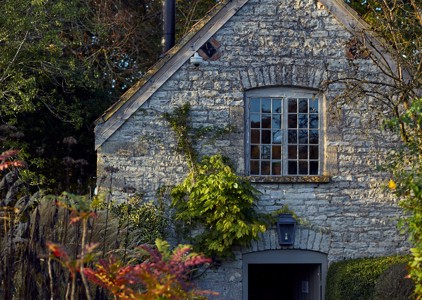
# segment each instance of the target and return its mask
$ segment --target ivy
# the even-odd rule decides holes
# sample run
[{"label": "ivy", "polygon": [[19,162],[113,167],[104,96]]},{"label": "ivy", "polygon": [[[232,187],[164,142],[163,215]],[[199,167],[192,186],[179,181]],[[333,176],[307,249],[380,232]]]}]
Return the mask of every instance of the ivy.
[{"label": "ivy", "polygon": [[249,245],[252,240],[257,239],[259,234],[266,231],[269,217],[255,210],[259,193],[248,180],[236,174],[230,165],[228,159],[219,154],[211,156],[206,156],[199,160],[190,137],[195,136],[189,122],[190,104],[175,109],[173,113],[163,115],[167,119],[178,138],[179,151],[185,154],[189,163],[190,171],[186,179],[180,184],[175,186],[171,191],[172,203],[176,210],[176,219],[183,221],[186,226],[200,232],[193,235],[193,244],[197,250],[211,256],[225,257],[232,254],[232,247],[236,245],[245,246]]}]

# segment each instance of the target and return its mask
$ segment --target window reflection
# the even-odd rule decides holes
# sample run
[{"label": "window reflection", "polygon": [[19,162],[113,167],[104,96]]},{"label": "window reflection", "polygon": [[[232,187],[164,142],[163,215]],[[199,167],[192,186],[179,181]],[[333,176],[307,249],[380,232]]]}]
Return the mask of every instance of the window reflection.
[{"label": "window reflection", "polygon": [[302,128],[308,128],[308,115],[306,114],[299,114],[299,119],[298,124],[299,126],[297,127]]},{"label": "window reflection", "polygon": [[319,140],[319,134],[318,130],[310,130],[309,133],[309,144],[318,144]]},{"label": "window reflection", "polygon": [[272,128],[275,129],[280,129],[281,127],[281,116],[279,115],[274,115],[273,113],[272,120]]},{"label": "window reflection", "polygon": [[261,125],[260,120],[261,119],[259,114],[251,114],[251,128],[260,128]]},{"label": "window reflection", "polygon": [[265,113],[271,113],[271,99],[262,99],[262,112]]},{"label": "window reflection", "polygon": [[318,125],[318,115],[314,114],[310,114],[309,119],[309,125],[310,123],[309,127],[312,128],[316,128],[320,127]]},{"label": "window reflection", "polygon": [[260,112],[260,98],[256,99],[258,98],[252,98],[251,101],[250,111],[253,112]]},{"label": "window reflection", "polygon": [[[249,171],[251,175],[319,175],[319,159],[320,155],[319,146],[320,133],[319,126],[319,103],[317,98],[258,98],[250,98],[249,108],[250,114],[249,118],[250,132],[250,150]],[[283,162],[284,158],[288,162]],[[285,166],[286,170],[282,171]]]},{"label": "window reflection", "polygon": [[300,99],[299,102],[299,113],[307,113],[308,111],[308,99]]},{"label": "window reflection", "polygon": [[309,104],[309,112],[312,113],[318,113],[318,99],[310,99]]},{"label": "window reflection", "polygon": [[288,133],[288,143],[291,144],[297,143],[297,131],[295,130],[289,130]]},{"label": "window reflection", "polygon": [[307,144],[308,142],[308,131],[306,130],[299,130],[299,144]]},{"label": "window reflection", "polygon": [[273,99],[272,106],[273,104],[272,113],[276,113],[280,114],[282,111],[282,104],[281,99]]},{"label": "window reflection", "polygon": [[282,140],[282,134],[281,130],[275,130],[277,131],[273,131],[273,144],[280,144]]},{"label": "window reflection", "polygon": [[261,157],[263,159],[270,159],[271,151],[271,150],[270,146],[262,146],[262,150]]}]

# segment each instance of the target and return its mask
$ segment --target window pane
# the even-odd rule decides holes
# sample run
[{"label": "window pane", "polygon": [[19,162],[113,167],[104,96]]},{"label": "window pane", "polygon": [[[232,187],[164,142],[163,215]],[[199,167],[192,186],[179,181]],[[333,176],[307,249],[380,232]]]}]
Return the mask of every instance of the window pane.
[{"label": "window pane", "polygon": [[297,128],[297,115],[295,114],[289,114],[288,117],[288,128]]},{"label": "window pane", "polygon": [[297,143],[297,131],[295,130],[288,130],[288,143],[292,144]]},{"label": "window pane", "polygon": [[260,115],[258,114],[251,114],[251,128],[260,128]]},{"label": "window pane", "polygon": [[281,146],[272,146],[272,159],[281,159]]},{"label": "window pane", "polygon": [[318,146],[310,146],[309,149],[309,158],[312,159],[318,159],[319,153],[318,155],[319,151]]},{"label": "window pane", "polygon": [[299,144],[308,144],[308,131],[306,130],[299,130]]},{"label": "window pane", "polygon": [[279,162],[273,162],[272,165],[272,175],[281,175],[281,163]]},{"label": "window pane", "polygon": [[251,98],[251,104],[250,111],[253,112],[260,112],[260,98]]},{"label": "window pane", "polygon": [[310,99],[309,102],[309,112],[312,113],[318,113],[318,99]]},{"label": "window pane", "polygon": [[310,164],[310,169],[309,174],[312,175],[318,175],[318,162],[316,161],[311,161]]},{"label": "window pane", "polygon": [[297,159],[297,146],[295,145],[293,146],[288,146],[288,158],[291,159]]},{"label": "window pane", "polygon": [[269,99],[265,98],[267,99],[262,99],[262,112],[265,113],[271,113],[271,99]]},{"label": "window pane", "polygon": [[308,128],[308,115],[306,114],[299,114],[299,120],[298,125],[299,123],[299,128]]},{"label": "window pane", "polygon": [[310,130],[309,133],[309,144],[318,144],[319,140],[319,134],[318,130]]},{"label": "window pane", "polygon": [[277,131],[273,131],[273,144],[281,144],[282,138],[282,134],[281,130],[275,130]]},{"label": "window pane", "polygon": [[254,144],[259,144],[260,142],[260,130],[251,130],[251,143]]},{"label": "window pane", "polygon": [[319,102],[309,94],[309,98],[272,98],[268,97],[258,98],[249,98],[249,106],[250,114],[249,118],[250,134],[249,148],[250,154],[249,160],[250,164],[249,171],[251,175],[275,176],[286,175],[296,176],[299,175],[318,175],[320,171],[320,156],[319,149],[320,135]]},{"label": "window pane", "polygon": [[272,113],[280,113],[282,112],[281,99],[273,99],[272,105],[273,105],[272,109]]},{"label": "window pane", "polygon": [[299,112],[302,113],[307,113],[308,111],[308,99],[299,99]]},{"label": "window pane", "polygon": [[262,115],[262,128],[271,128],[271,115]]},{"label": "window pane", "polygon": [[270,175],[270,162],[268,161],[262,161],[261,164],[261,174],[264,175]]},{"label": "window pane", "polygon": [[260,151],[259,146],[251,146],[251,158],[254,159],[259,159],[260,157]]},{"label": "window pane", "polygon": [[261,159],[270,159],[271,150],[270,146],[262,146],[262,150]]},{"label": "window pane", "polygon": [[307,159],[308,157],[308,146],[299,146],[299,159]]},{"label": "window pane", "polygon": [[299,161],[299,175],[308,175],[308,162],[306,161]]},{"label": "window pane", "polygon": [[280,129],[281,127],[281,115],[273,115],[272,120],[272,128],[275,129]]},{"label": "window pane", "polygon": [[261,143],[264,144],[270,144],[271,142],[271,131],[269,130],[262,130]]},{"label": "window pane", "polygon": [[297,100],[295,99],[289,99],[288,102],[288,113],[296,113],[297,111]]},{"label": "window pane", "polygon": [[295,161],[289,161],[288,164],[288,174],[291,175],[297,175],[297,162]]},{"label": "window pane", "polygon": [[253,175],[259,175],[259,161],[251,161],[250,164],[250,174]]},{"label": "window pane", "polygon": [[320,127],[318,125],[318,115],[316,114],[310,114],[309,119],[310,119],[309,124],[310,124],[309,127],[312,128],[316,128]]}]

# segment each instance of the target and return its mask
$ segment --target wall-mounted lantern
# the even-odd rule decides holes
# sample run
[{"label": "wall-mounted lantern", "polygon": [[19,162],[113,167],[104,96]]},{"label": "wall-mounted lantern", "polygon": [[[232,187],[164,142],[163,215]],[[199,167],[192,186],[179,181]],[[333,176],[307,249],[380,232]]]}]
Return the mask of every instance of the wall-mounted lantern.
[{"label": "wall-mounted lantern", "polygon": [[278,219],[276,223],[278,236],[279,240],[279,244],[283,246],[292,245],[294,244],[295,233],[296,221],[292,216],[292,214],[280,214]]}]

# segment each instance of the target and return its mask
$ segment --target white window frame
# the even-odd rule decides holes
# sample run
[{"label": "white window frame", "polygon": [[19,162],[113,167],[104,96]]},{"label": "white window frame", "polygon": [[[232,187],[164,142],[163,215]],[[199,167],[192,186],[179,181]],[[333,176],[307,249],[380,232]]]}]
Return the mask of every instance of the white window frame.
[{"label": "white window frame", "polygon": [[[275,177],[273,178],[292,177],[321,176],[324,174],[324,157],[323,116],[325,108],[325,103],[323,95],[319,91],[310,89],[282,87],[268,87],[250,90],[245,93],[245,158],[245,169],[247,175],[257,177]],[[281,127],[282,131],[281,152],[282,150],[281,165],[282,170],[280,175],[271,175],[272,171],[271,162],[273,162],[272,156],[270,159],[270,174],[252,174],[250,170],[251,160],[251,114],[250,107],[252,98],[275,98],[286,99],[282,101],[282,111],[281,115],[282,125]],[[316,160],[312,159],[312,161],[318,161],[318,169],[316,174],[299,174],[299,169],[297,174],[288,174],[288,141],[287,128],[288,116],[287,103],[289,98],[297,98],[318,99],[318,157]],[[258,169],[260,173],[262,172],[261,165]],[[310,161],[309,157],[303,161]],[[270,146],[277,145],[271,142]],[[259,158],[260,163],[263,158]],[[309,140],[307,145],[310,145]]]}]

